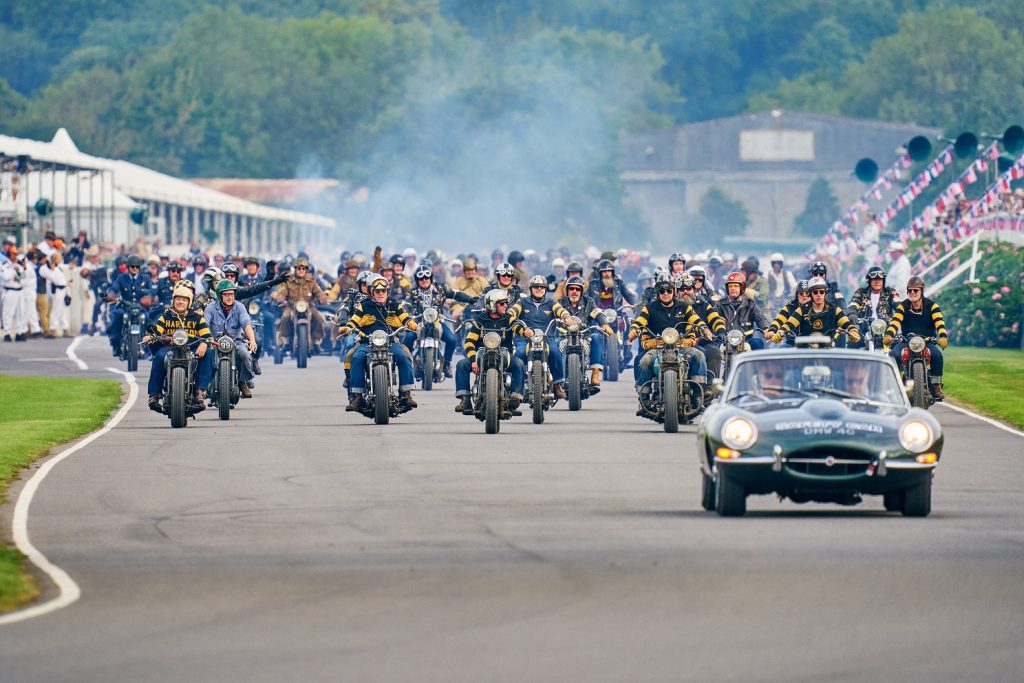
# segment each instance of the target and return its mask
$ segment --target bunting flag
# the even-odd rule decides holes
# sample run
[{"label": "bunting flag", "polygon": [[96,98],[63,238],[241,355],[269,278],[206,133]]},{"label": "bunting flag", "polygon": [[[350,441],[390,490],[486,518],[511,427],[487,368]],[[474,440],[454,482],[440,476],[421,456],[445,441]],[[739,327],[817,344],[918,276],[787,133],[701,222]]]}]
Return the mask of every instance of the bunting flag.
[{"label": "bunting flag", "polygon": [[[893,203],[884,211],[879,219],[880,228],[884,229],[893,216],[900,210],[906,207],[930,185],[932,181],[941,175],[941,171],[945,169],[945,165],[952,162],[953,146],[949,145],[931,162],[924,169],[920,174],[908,184]],[[897,208],[895,212],[889,212],[893,207]]]}]

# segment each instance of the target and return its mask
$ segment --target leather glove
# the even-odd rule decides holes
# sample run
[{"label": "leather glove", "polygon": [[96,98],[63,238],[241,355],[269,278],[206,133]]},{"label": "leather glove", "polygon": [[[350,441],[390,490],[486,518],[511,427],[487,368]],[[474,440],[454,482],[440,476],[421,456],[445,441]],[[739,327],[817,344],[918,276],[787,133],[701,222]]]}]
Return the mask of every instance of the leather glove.
[{"label": "leather glove", "polygon": [[850,328],[848,331],[848,336],[851,341],[858,344],[861,340],[862,336],[860,332],[857,328]]},{"label": "leather glove", "polygon": [[406,327],[413,332],[414,332],[418,331],[419,327],[417,323],[413,320],[409,320],[406,324]]},{"label": "leather glove", "polygon": [[274,277],[277,261],[275,260],[268,260],[266,263],[266,279],[271,279]]},{"label": "leather glove", "polygon": [[347,336],[353,332],[351,328],[346,326],[338,327],[338,336],[342,337]]},{"label": "leather glove", "polygon": [[775,332],[771,337],[771,341],[774,343],[780,343],[784,340],[784,335],[780,332]]},{"label": "leather glove", "polygon": [[[606,335],[610,336],[614,334],[614,330],[612,329],[610,325],[605,324],[602,328],[602,329]],[[632,341],[632,339],[629,340]]]},{"label": "leather glove", "polygon": [[638,335],[637,334],[635,330],[631,329],[630,330],[627,336],[627,340],[630,342],[635,341]]},{"label": "leather glove", "polygon": [[693,347],[696,343],[696,339],[691,337],[684,337],[681,341],[680,345],[685,348]]},{"label": "leather glove", "polygon": [[943,336],[938,338],[937,343],[940,349],[945,349],[948,344],[948,337]]},{"label": "leather glove", "polygon": [[892,336],[888,335],[885,335],[882,340],[884,346],[888,347],[892,345],[894,340]]},{"label": "leather glove", "polygon": [[642,342],[642,348],[646,350],[652,350],[657,348],[658,344],[658,340],[653,338]]}]

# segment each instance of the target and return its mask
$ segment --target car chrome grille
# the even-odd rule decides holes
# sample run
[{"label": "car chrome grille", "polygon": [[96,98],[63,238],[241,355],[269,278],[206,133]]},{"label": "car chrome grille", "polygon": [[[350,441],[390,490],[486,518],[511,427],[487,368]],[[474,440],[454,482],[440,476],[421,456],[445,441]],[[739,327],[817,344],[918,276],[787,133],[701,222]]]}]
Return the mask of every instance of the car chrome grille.
[{"label": "car chrome grille", "polygon": [[786,466],[795,472],[808,475],[826,477],[835,477],[862,474],[866,472],[872,460],[873,455],[859,451],[844,449],[833,449],[826,452],[820,451],[795,451],[785,458]]}]

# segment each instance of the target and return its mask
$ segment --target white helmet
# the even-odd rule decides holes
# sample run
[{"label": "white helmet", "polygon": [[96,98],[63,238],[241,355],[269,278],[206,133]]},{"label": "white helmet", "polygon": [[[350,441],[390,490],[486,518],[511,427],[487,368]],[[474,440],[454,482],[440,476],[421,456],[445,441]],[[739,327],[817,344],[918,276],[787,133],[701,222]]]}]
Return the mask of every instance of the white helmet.
[{"label": "white helmet", "polygon": [[495,288],[488,291],[484,296],[484,303],[486,310],[492,313],[497,313],[497,305],[502,302],[509,303],[510,299],[509,295],[507,291],[499,288]]},{"label": "white helmet", "polygon": [[784,260],[783,255],[779,252],[775,252],[770,255],[769,260],[772,263],[778,262],[783,264]]},{"label": "white helmet", "polygon": [[557,257],[552,260],[551,264],[552,268],[560,267],[565,268],[566,266],[566,262],[562,257]]},{"label": "white helmet", "polygon": [[204,284],[208,285],[207,289],[213,289],[220,280],[224,277],[221,269],[216,266],[209,267],[203,274],[202,279]]}]

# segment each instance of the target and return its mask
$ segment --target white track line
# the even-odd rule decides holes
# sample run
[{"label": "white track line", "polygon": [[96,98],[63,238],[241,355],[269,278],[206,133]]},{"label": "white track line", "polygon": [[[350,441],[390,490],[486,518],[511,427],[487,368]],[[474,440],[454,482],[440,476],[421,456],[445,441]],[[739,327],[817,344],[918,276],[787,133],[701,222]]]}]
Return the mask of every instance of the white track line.
[{"label": "white track line", "polygon": [[69,359],[76,363],[76,364],[80,370],[87,370],[88,368],[87,364],[76,355],[75,351],[83,339],[83,336],[76,336],[66,350],[66,354]]},{"label": "white track line", "polygon": [[942,406],[989,424],[1009,433],[1019,437],[1024,437],[1024,432],[1017,430],[988,417],[979,414],[962,407],[943,401]]},{"label": "white track line", "polygon": [[138,395],[138,386],[133,374],[117,369],[107,367],[109,371],[122,375],[129,386],[129,396],[125,403],[110,421],[102,428],[93,432],[77,443],[48,460],[26,484],[17,501],[13,518],[12,529],[15,546],[34,564],[50,577],[59,590],[59,595],[53,600],[12,613],[0,617],[0,626],[19,622],[47,614],[72,604],[79,599],[81,592],[77,584],[64,570],[50,562],[29,540],[28,527],[28,514],[34,495],[45,478],[60,462],[116,427],[134,405]]}]

